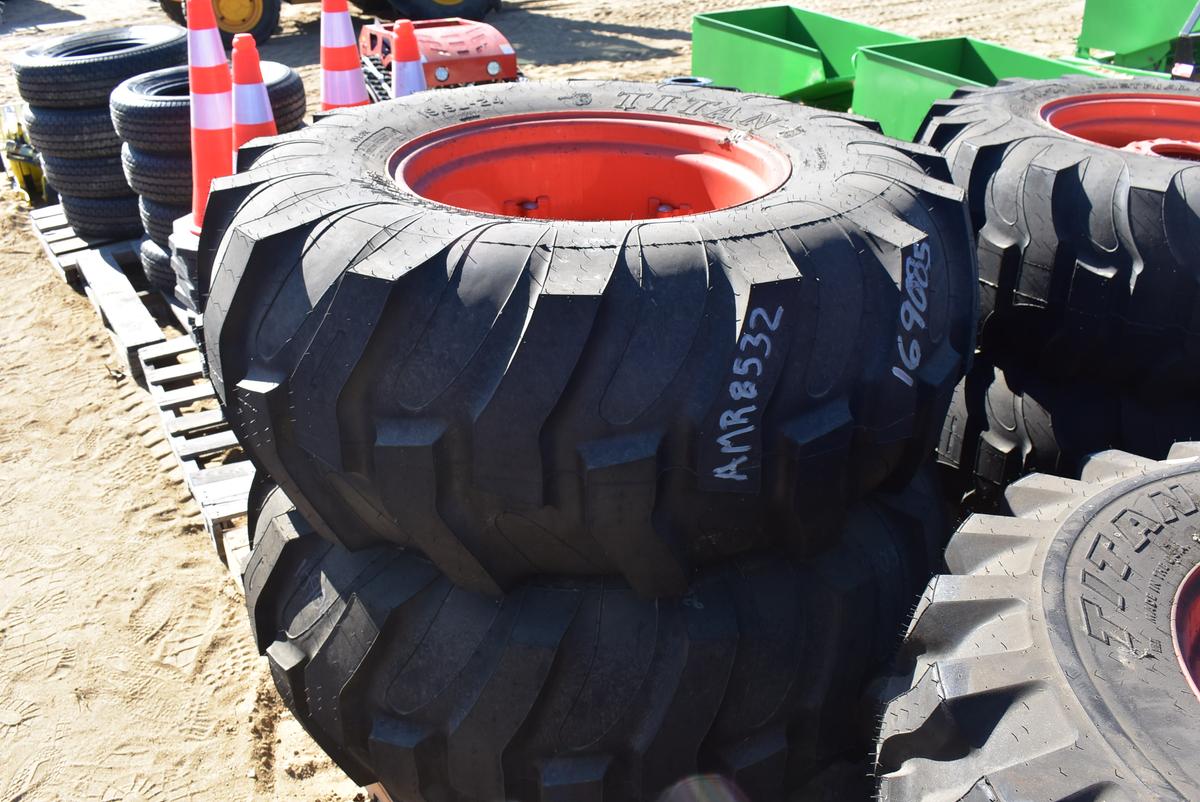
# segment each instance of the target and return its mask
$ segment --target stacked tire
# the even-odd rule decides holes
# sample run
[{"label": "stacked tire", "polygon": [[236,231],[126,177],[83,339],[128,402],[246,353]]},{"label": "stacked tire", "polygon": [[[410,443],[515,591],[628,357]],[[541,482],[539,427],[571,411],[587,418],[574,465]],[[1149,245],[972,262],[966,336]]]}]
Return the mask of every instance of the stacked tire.
[{"label": "stacked tire", "polygon": [[956,183],[965,190],[978,242],[980,294],[979,360],[957,392],[938,450],[955,493],[975,509],[988,510],[1001,501],[1004,487],[1031,470],[1074,476],[1086,454],[1114,448],[1157,459],[1165,457],[1173,442],[1200,438],[1200,228],[1198,220],[1200,137],[1200,85],[1149,79],[1109,80],[1079,78],[1050,81],[1006,81],[991,89],[964,88],[932,109],[917,139],[944,152]]},{"label": "stacked tire", "polygon": [[[974,246],[959,192],[933,149],[887,139],[864,121],[767,98],[693,87],[576,81],[451,89],[436,115],[417,97],[332,113],[304,131],[242,148],[238,175],[214,183],[199,253],[209,374],[233,428],[263,477],[251,495],[252,551],[244,576],[253,628],[284,700],[309,732],[358,783],[381,782],[394,798],[434,800],[553,799],[648,800],[693,775],[721,774],[755,799],[845,799],[868,794],[861,757],[870,746],[849,710],[894,648],[897,622],[939,560],[946,531],[927,463],[953,390],[974,348]],[[589,171],[607,178],[583,193],[576,178]]]},{"label": "stacked tire", "polygon": [[[112,93],[110,101],[111,122],[120,141],[120,159],[125,179],[136,194],[139,217],[148,237],[141,245],[141,259],[149,284],[169,296],[175,296],[189,308],[196,310],[196,293],[191,270],[173,265],[169,240],[175,220],[191,212],[192,170],[190,143],[190,102],[187,66],[180,66],[138,74],[121,83]],[[307,109],[304,89],[300,76],[288,66],[267,60],[260,65],[279,130],[289,132],[301,126]]]},{"label": "stacked tire", "polygon": [[79,236],[87,238],[119,238],[140,236],[142,229],[135,195],[126,182],[122,168],[121,148],[108,111],[109,94],[117,85],[134,74],[187,62],[186,33],[170,25],[127,27],[70,36],[23,51],[12,61],[19,92],[27,107],[24,123],[30,142],[42,155],[48,182],[58,193],[68,222]]}]

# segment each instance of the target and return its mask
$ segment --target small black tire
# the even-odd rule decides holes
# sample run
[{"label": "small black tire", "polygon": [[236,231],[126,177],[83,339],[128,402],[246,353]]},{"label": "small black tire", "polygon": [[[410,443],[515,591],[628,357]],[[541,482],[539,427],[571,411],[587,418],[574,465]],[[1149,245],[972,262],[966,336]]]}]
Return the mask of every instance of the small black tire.
[{"label": "small black tire", "polygon": [[1006,489],[1007,515],[973,515],[954,534],[945,552],[950,574],[933,578],[912,618],[892,676],[876,684],[888,701],[877,741],[878,798],[882,802],[926,802],[930,800],[1143,800],[1186,801],[1200,799],[1200,728],[1200,699],[1191,684],[1200,672],[1200,536],[1200,443],[1178,443],[1162,463],[1111,450],[1085,460],[1079,481],[1031,474]]},{"label": "small black tire", "polygon": [[[121,83],[113,90],[110,106],[113,126],[122,141],[143,152],[190,154],[190,103],[187,66],[159,70],[135,76]],[[283,133],[294,130],[302,125],[306,111],[306,97],[302,80],[295,70],[278,62],[262,61],[261,69],[279,131]]]},{"label": "small black tire", "polygon": [[[457,88],[454,111],[431,118],[417,96],[332,114],[298,134],[266,139],[239,152],[243,173],[214,182],[201,237],[197,289],[210,295],[203,310],[211,379],[244,446],[324,535],[353,550],[384,541],[420,549],[463,586],[495,592],[536,574],[620,574],[648,596],[682,593],[692,568],[773,544],[806,554],[828,546],[848,508],[877,488],[902,486],[933,449],[952,391],[973,349],[975,289],[971,239],[959,190],[941,180],[946,166],[932,149],[885,138],[866,121],[773,99],[702,88],[572,80]],[[665,219],[536,222],[433,203],[380,178],[403,143],[467,121],[480,126],[515,115],[589,112],[636,120],[650,106],[678,109],[681,128],[694,118],[759,128],[744,141],[768,143],[789,166],[788,177],[742,205]],[[908,313],[914,292],[927,314],[919,330]],[[459,299],[477,293],[479,306],[468,314]],[[734,425],[738,410],[764,417]],[[391,264],[385,275],[358,265]],[[762,378],[745,385],[745,374],[762,368]]]},{"label": "small black tire", "polygon": [[[253,548],[243,575],[251,629],[285,703],[322,748],[360,785],[380,782],[395,800],[422,801],[569,800],[650,802],[672,783],[699,772],[723,774],[754,800],[782,800],[818,781],[826,766],[858,757],[869,744],[851,711],[873,667],[886,664],[897,643],[896,631],[939,555],[945,534],[932,482],[924,475],[904,492],[879,498],[854,510],[839,544],[817,559],[795,562],[775,551],[743,556],[699,573],[681,597],[647,601],[618,578],[538,578],[497,599],[459,589],[417,552],[386,546],[351,553],[318,536],[278,489],[253,514]],[[843,774],[833,800],[867,798],[864,777]]]},{"label": "small black tire", "polygon": [[169,252],[170,248],[168,240],[173,232],[174,222],[179,218],[187,215],[191,212],[190,205],[172,206],[160,203],[144,197],[139,197],[138,205],[140,218],[147,235],[161,248]]},{"label": "small black tire", "polygon": [[140,244],[139,251],[140,259],[146,279],[151,287],[169,297],[173,297],[175,288],[175,273],[171,265],[171,257],[169,253],[152,240],[146,239]]},{"label": "small black tire", "polygon": [[1186,395],[1175,397],[1081,381],[1051,381],[1016,366],[1004,369],[987,360],[980,358],[956,389],[937,448],[937,460],[944,473],[944,484],[954,501],[976,512],[993,511],[1002,500],[1005,487],[1031,472],[1076,476],[1083,458],[1098,451],[1113,448],[1151,459],[1164,459],[1175,441],[1200,440],[1200,401]]},{"label": "small black tire", "polygon": [[107,105],[113,88],[129,77],[149,71],[186,63],[187,59],[186,32],[169,25],[141,25],[73,35],[30,48],[17,55],[12,63],[20,95],[27,104],[59,108],[75,108]]},{"label": "small black tire", "polygon": [[179,207],[189,205],[192,198],[192,165],[190,156],[157,153],[141,151],[126,144],[122,146],[120,162],[129,186],[140,195],[161,204]]},{"label": "small black tire", "polygon": [[131,190],[122,169],[121,158],[116,155],[98,158],[59,158],[43,154],[42,159],[46,180],[59,193],[84,198],[98,198],[117,197],[130,194]]},{"label": "small black tire", "polygon": [[119,152],[120,142],[106,106],[88,108],[68,109],[28,106],[23,114],[23,122],[29,141],[43,156],[73,159],[112,156]]},{"label": "small black tire", "polygon": [[[1193,160],[1138,153],[1084,139],[1050,125],[1045,110],[1052,102],[1096,101],[1100,95],[1200,99],[1200,84],[1184,81],[1073,78],[1043,81],[1011,80],[992,88],[964,88],[932,107],[917,139],[944,151],[956,184],[964,188],[978,241],[981,351],[1016,358],[1045,376],[1189,392],[1200,389],[1200,276],[1196,257],[1200,244],[1195,203],[1200,194],[1200,175]],[[1151,138],[1156,129],[1151,121],[1133,118]]]},{"label": "small black tire", "polygon": [[60,200],[67,221],[79,237],[117,239],[140,237],[143,231],[138,212],[137,196],[131,193],[127,196],[104,198],[84,198],[60,194]]},{"label": "small black tire", "polygon": [[490,12],[499,8],[500,0],[388,0],[396,16],[402,18],[424,20],[446,17],[458,17],[481,21]]}]

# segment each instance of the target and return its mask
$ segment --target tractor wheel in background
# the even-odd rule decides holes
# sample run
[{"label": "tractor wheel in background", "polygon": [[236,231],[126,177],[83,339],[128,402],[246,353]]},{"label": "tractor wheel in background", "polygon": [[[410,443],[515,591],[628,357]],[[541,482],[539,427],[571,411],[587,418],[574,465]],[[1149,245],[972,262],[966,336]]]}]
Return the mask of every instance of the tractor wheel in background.
[{"label": "tractor wheel in background", "polygon": [[139,214],[144,228],[148,236],[163,249],[169,251],[168,239],[172,233],[175,220],[190,213],[190,204],[185,206],[171,206],[158,203],[144,197],[139,197]]},{"label": "tractor wheel in background", "polygon": [[[227,49],[231,47],[233,38],[237,33],[250,33],[258,44],[262,44],[270,38],[278,27],[282,0],[213,0],[213,7],[224,45]],[[186,19],[181,0],[159,0],[160,7],[168,17],[178,24],[186,27]]]},{"label": "tractor wheel in background", "polygon": [[1005,491],[1011,517],[976,515],[968,519],[950,541],[945,557],[952,574],[933,579],[914,615],[898,658],[898,673],[880,686],[900,691],[886,707],[876,753],[881,802],[925,802],[929,800],[1200,800],[1200,728],[1200,690],[1200,537],[1200,443],[1180,443],[1170,450],[1170,461],[1158,463],[1121,452],[1102,452],[1085,461],[1079,481],[1039,475],[1026,476]]},{"label": "tractor wheel in background", "polygon": [[23,115],[23,124],[30,143],[44,156],[71,159],[115,156],[120,148],[120,140],[115,132],[107,106],[75,109],[64,109],[27,106]]},{"label": "tractor wheel in background", "polygon": [[[649,802],[672,783],[700,772],[720,772],[755,800],[814,799],[807,784],[828,785],[826,766],[856,758],[867,748],[851,711],[872,669],[886,664],[897,643],[896,633],[939,556],[945,533],[932,480],[925,472],[911,488],[856,508],[838,545],[813,561],[796,561],[774,552],[745,555],[699,573],[681,598],[643,599],[618,578],[537,578],[498,599],[459,589],[417,552],[384,546],[352,553],[318,536],[277,489],[254,515],[253,549],[243,576],[252,628],[284,702],[318,743],[359,785],[381,782],[394,799],[472,802],[585,798],[597,802]],[[835,800],[866,798],[870,791],[865,771],[840,779]]]},{"label": "tractor wheel in background", "polygon": [[[941,157],[922,146],[887,139],[859,120],[773,99],[700,88],[574,81],[501,84],[455,90],[458,112],[429,118],[419,97],[332,114],[299,134],[264,140],[239,154],[244,172],[215,183],[202,236],[197,288],[212,291],[203,316],[211,377],[242,443],[324,535],[354,550],[382,542],[419,548],[455,583],[493,593],[538,574],[622,575],[645,596],[681,594],[694,567],[777,544],[802,554],[828,547],[850,505],[879,486],[901,487],[934,448],[949,399],[971,351],[975,303],[972,245],[959,190],[938,180]],[[574,170],[604,169],[613,179],[604,190],[578,193]],[[524,142],[483,164],[459,154],[493,153],[495,136]],[[513,115],[536,115],[537,124],[511,131]]]},{"label": "tractor wheel in background", "polygon": [[116,155],[98,158],[58,158],[43,154],[42,158],[46,179],[59,194],[90,198],[104,198],[128,195],[131,191],[122,169],[121,158]]},{"label": "tractor wheel in background", "polygon": [[144,273],[150,286],[169,297],[173,297],[175,286],[175,273],[171,264],[171,257],[169,253],[152,240],[148,239],[142,242],[139,249],[139,254]]},{"label": "tractor wheel in background", "polygon": [[190,206],[192,198],[192,175],[190,155],[163,154],[138,150],[126,144],[121,149],[120,163],[129,187],[142,196],[160,204],[175,206]]},{"label": "tractor wheel in background", "polygon": [[446,17],[458,17],[482,21],[489,12],[500,9],[500,0],[388,0],[393,11],[393,16],[417,20],[436,19]]},{"label": "tractor wheel in background", "polygon": [[1030,472],[1077,476],[1081,460],[1097,451],[1117,449],[1153,459],[1164,459],[1173,443],[1183,440],[1200,440],[1200,401],[1193,397],[1171,398],[1082,381],[1052,382],[1017,368],[1002,369],[983,359],[977,359],[970,373],[960,383],[952,400],[937,451],[946,488],[955,503],[962,502],[973,511],[990,511],[1002,500],[1004,487]]},{"label": "tractor wheel in background", "polygon": [[1011,356],[1059,382],[1079,378],[1094,382],[1159,388],[1200,389],[1200,178],[1200,84],[1143,79],[1109,80],[1079,78],[1047,81],[1007,81],[994,88],[959,90],[952,99],[934,104],[918,139],[944,151],[956,183],[965,189],[978,240],[981,306],[980,349],[996,358]]},{"label": "tractor wheel in background", "polygon": [[187,63],[186,32],[169,25],[140,25],[73,35],[27,49],[14,58],[12,64],[21,97],[29,105],[62,108],[107,106],[113,87],[130,77],[149,71]]},{"label": "tractor wheel in background", "polygon": [[[190,154],[190,103],[187,66],[182,66],[136,76],[124,82],[113,91],[110,105],[113,125],[122,141],[138,150],[157,153]],[[306,110],[306,99],[302,80],[296,71],[278,62],[262,61],[261,69],[278,128],[281,133],[294,130],[302,125]]]},{"label": "tractor wheel in background", "polygon": [[87,237],[120,239],[140,236],[143,232],[139,217],[137,196],[131,193],[120,197],[88,198],[59,194],[65,217],[78,236]]}]

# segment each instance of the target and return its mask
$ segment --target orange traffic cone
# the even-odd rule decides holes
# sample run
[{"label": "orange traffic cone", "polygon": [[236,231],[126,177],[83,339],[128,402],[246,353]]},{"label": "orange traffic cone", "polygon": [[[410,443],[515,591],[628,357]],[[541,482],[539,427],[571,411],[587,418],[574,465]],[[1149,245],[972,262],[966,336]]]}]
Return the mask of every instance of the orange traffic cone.
[{"label": "orange traffic cone", "polygon": [[232,54],[233,76],[233,124],[232,147],[236,165],[236,152],[239,147],[253,138],[276,135],[277,129],[269,97],[261,72],[259,56],[254,39],[250,34],[242,33],[234,37]]},{"label": "orange traffic cone", "polygon": [[196,230],[201,226],[212,180],[232,173],[232,121],[231,117],[232,91],[230,75],[211,0],[191,0],[187,5],[188,43],[193,177],[192,213]]},{"label": "orange traffic cone", "polygon": [[322,110],[362,105],[369,103],[353,28],[346,0],[322,0],[321,31]]},{"label": "orange traffic cone", "polygon": [[409,20],[397,20],[394,24],[392,46],[393,98],[399,98],[427,88],[424,72],[424,61],[416,38],[413,23]]}]

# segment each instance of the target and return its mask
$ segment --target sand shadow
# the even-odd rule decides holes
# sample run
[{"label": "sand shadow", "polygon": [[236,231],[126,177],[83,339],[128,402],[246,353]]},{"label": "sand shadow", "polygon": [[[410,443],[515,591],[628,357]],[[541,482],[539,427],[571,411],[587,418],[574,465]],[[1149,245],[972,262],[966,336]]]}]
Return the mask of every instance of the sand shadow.
[{"label": "sand shadow", "polygon": [[84,19],[82,15],[58,8],[44,0],[21,0],[21,2],[7,2],[0,11],[0,34],[20,29],[73,21],[80,21]]},{"label": "sand shadow", "polygon": [[545,0],[528,0],[519,4],[505,3],[500,11],[489,16],[486,21],[504,33],[516,50],[520,59],[542,65],[570,64],[585,61],[611,61],[616,62],[650,60],[678,55],[677,48],[652,46],[630,38],[670,41],[690,40],[691,32],[601,21],[574,20],[555,16],[540,9],[555,5]]}]

